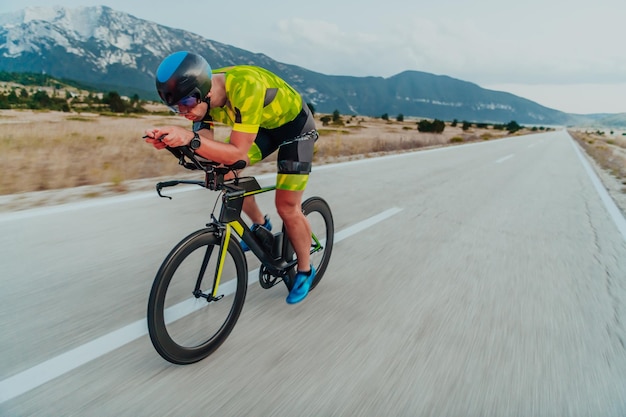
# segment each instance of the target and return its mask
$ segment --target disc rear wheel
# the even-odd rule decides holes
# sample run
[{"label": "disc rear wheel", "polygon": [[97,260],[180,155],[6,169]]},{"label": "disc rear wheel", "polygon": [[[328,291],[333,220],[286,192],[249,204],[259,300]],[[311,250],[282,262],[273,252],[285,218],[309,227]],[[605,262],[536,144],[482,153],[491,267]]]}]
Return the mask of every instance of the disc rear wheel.
[{"label": "disc rear wheel", "polygon": [[[334,224],[331,210],[326,201],[319,197],[311,197],[302,204],[302,210],[308,221],[311,227],[312,232],[310,261],[316,271],[316,275],[311,287],[311,291],[321,281],[330,260],[334,241]],[[294,259],[296,258],[292,245],[288,242],[285,251],[285,259]],[[289,273],[290,280],[294,277],[296,273],[295,268]],[[291,290],[291,280],[287,285]]]}]

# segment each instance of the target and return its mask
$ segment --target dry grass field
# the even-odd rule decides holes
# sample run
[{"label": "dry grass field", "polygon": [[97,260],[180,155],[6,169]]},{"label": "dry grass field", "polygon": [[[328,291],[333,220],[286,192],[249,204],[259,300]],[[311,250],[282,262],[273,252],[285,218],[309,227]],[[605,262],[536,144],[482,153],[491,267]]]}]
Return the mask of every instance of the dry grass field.
[{"label": "dry grass field", "polygon": [[596,172],[602,181],[604,186],[626,218],[626,136],[621,132],[601,133],[596,130],[579,129],[577,130],[572,129],[568,132],[580,145],[585,151]]},{"label": "dry grass field", "polygon": [[[147,128],[172,124],[188,127],[190,123],[181,117],[153,114],[138,116],[112,116],[83,113],[39,112],[20,110],[0,110],[0,161],[3,173],[0,177],[0,211],[23,209],[38,205],[61,203],[80,199],[153,188],[156,179],[199,175],[181,168],[168,152],[155,150],[140,138]],[[422,133],[417,130],[418,119],[406,119],[402,122],[357,116],[342,116],[342,124],[325,126],[319,121],[320,115],[316,115],[320,136],[315,149],[315,165],[364,158],[399,152],[477,141],[491,140],[508,136],[507,131],[473,127],[466,131],[448,124],[442,134]],[[275,168],[275,159],[271,158],[249,169],[249,173],[272,172]],[[613,169],[616,175],[626,178],[623,158]],[[228,133],[228,127],[217,126],[216,138],[224,138]],[[624,147],[622,143],[612,145],[602,138],[594,138],[596,145]],[[530,133],[523,130],[515,134]]]},{"label": "dry grass field", "polygon": [[[626,186],[626,136],[601,134],[597,131],[593,132],[578,130],[569,130],[570,135],[576,139],[590,156],[600,165],[612,175],[616,178],[622,181]],[[623,191],[626,192],[626,187]]]}]

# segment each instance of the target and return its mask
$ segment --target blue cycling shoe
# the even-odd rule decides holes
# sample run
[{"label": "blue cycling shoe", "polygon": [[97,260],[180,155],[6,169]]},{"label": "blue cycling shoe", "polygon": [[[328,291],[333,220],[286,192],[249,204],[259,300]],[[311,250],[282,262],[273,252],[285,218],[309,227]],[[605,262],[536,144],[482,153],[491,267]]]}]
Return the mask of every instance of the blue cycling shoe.
[{"label": "blue cycling shoe", "polygon": [[315,269],[311,264],[311,268],[310,272],[304,272],[298,271],[294,279],[294,284],[289,294],[286,299],[287,304],[294,304],[299,302],[303,300],[308,294],[316,273]]},{"label": "blue cycling shoe", "polygon": [[[272,230],[272,225],[271,223],[268,215],[264,215],[265,224],[261,225],[255,223],[251,226],[250,230],[254,232],[257,229],[261,226],[265,228],[270,231]],[[246,252],[250,250],[249,246],[243,241],[240,241],[240,245],[243,251]]]}]

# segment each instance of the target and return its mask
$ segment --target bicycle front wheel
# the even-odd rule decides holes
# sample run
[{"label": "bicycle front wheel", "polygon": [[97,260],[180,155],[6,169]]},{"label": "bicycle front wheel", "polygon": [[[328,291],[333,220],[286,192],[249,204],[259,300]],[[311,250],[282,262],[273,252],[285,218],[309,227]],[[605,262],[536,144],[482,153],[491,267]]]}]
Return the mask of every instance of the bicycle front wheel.
[{"label": "bicycle front wheel", "polygon": [[[167,361],[177,364],[189,364],[202,360],[211,354],[226,340],[236,323],[243,307],[247,288],[247,267],[245,258],[235,239],[231,239],[221,265],[219,261],[221,240],[212,229],[203,229],[186,237],[167,256],[156,276],[149,296],[147,320],[150,338],[157,352]],[[222,267],[217,291],[215,289],[217,275]]]}]

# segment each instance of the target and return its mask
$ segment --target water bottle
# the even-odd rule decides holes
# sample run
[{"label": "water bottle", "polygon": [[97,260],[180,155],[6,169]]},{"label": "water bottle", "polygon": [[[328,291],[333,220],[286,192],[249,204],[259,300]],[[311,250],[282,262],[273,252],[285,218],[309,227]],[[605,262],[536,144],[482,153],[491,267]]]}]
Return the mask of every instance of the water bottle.
[{"label": "water bottle", "polygon": [[268,229],[261,225],[259,225],[254,231],[255,236],[257,237],[262,246],[266,251],[271,253],[273,248],[274,239],[274,235]]}]

